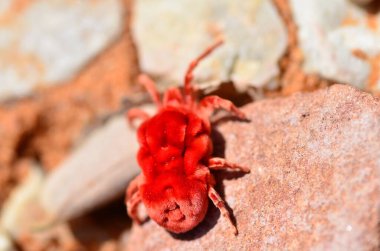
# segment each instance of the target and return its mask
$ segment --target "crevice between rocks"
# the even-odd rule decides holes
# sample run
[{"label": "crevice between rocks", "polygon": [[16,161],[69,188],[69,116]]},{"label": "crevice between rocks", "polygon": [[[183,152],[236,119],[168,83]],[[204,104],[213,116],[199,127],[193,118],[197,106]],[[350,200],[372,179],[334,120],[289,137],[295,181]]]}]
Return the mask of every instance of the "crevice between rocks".
[{"label": "crevice between rocks", "polygon": [[298,28],[294,20],[289,0],[272,0],[277,10],[285,25],[288,35],[288,44],[285,52],[278,62],[280,71],[278,79],[280,86],[279,95],[288,95],[302,91],[312,91],[338,83],[337,81],[333,81],[322,77],[317,74],[307,74],[302,68],[303,60],[304,60],[302,51],[299,44],[297,33]]}]

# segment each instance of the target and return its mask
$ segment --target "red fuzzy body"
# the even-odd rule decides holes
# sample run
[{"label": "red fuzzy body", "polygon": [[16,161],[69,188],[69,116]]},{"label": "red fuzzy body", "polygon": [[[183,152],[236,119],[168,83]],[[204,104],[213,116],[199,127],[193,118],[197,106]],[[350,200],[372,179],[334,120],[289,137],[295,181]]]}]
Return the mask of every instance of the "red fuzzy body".
[{"label": "red fuzzy body", "polygon": [[181,107],[168,107],[160,110],[158,114],[143,123],[138,130],[140,149],[138,153],[138,162],[142,169],[145,179],[140,188],[141,196],[151,218],[164,227],[174,232],[183,232],[192,228],[203,220],[208,206],[208,180],[210,176],[209,170],[205,165],[208,158],[212,152],[212,142],[210,138],[210,126],[208,122],[203,120],[192,111]]},{"label": "red fuzzy body", "polygon": [[227,218],[236,233],[238,233],[232,222],[222,200],[213,187],[215,183],[209,169],[235,168],[245,171],[249,170],[231,163],[223,159],[211,157],[213,147],[210,135],[211,131],[209,117],[215,109],[220,108],[230,111],[240,118],[245,118],[244,114],[239,111],[231,102],[215,96],[208,96],[198,103],[194,101],[192,83],[192,71],[199,61],[211,52],[219,43],[210,48],[191,64],[185,78],[185,96],[176,88],[169,89],[164,95],[162,104],[152,81],[144,75],[140,79],[151,95],[158,107],[157,114],[151,117],[143,111],[136,109],[131,109],[128,113],[128,120],[130,121],[136,118],[144,119],[137,132],[140,147],[137,157],[138,162],[143,172],[130,184],[127,190],[126,202],[129,214],[136,222],[141,222],[137,213],[137,205],[142,202],[145,206],[149,216],[159,224],[171,232],[181,233],[191,230],[203,220],[207,211],[209,199],[221,210],[223,217]]}]

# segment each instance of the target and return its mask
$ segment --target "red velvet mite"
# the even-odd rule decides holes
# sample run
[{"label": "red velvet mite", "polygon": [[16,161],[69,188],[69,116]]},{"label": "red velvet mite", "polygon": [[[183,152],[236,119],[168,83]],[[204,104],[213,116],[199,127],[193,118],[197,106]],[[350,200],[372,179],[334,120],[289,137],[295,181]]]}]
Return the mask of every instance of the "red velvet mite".
[{"label": "red velvet mite", "polygon": [[131,182],[126,192],[126,204],[129,216],[138,223],[142,223],[137,214],[137,207],[141,202],[145,205],[148,215],[155,221],[170,232],[179,233],[187,232],[195,227],[204,219],[210,198],[214,205],[221,211],[221,215],[228,221],[234,233],[237,234],[237,230],[232,222],[224,202],[214,188],[215,182],[210,170],[218,170],[228,168],[237,169],[249,173],[249,169],[233,164],[222,158],[212,157],[213,145],[210,137],[211,129],[209,118],[215,109],[224,109],[242,119],[246,119],[245,115],[229,101],[216,96],[207,96],[199,102],[195,101],[194,89],[192,85],[193,71],[200,61],[208,55],[223,42],[218,41],[207,49],[189,65],[184,81],[184,96],[178,88],[171,88],[165,92],[162,101],[155,87],[155,83],[145,75],[139,76],[139,82],[144,85],[158,108],[157,113],[152,117],[140,109],[132,109],[128,111],[127,116],[129,123],[138,118],[143,120],[137,131],[139,145],[140,147],[137,156],[138,163],[143,172]]}]

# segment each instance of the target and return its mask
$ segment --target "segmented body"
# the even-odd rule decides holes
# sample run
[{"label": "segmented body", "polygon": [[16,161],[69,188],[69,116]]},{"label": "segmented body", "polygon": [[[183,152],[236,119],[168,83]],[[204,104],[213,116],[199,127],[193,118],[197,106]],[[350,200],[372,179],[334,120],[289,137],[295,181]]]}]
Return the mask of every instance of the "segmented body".
[{"label": "segmented body", "polygon": [[[201,119],[193,112],[188,110],[175,107],[169,107],[163,109],[156,115],[142,124],[138,131],[140,147],[138,154],[138,162],[143,172],[145,178],[145,182],[140,188],[140,192],[143,202],[146,206],[149,216],[164,227],[169,228],[174,232],[179,232],[188,225],[196,225],[203,219],[206,212],[208,204],[207,195],[207,183],[210,175],[205,163],[212,152],[212,143],[210,139],[210,126]],[[195,193],[198,196],[205,197],[198,201],[191,201]]]},{"label": "segmented body", "polygon": [[149,216],[159,224],[171,232],[180,233],[188,231],[195,227],[204,219],[208,206],[208,197],[221,211],[223,216],[227,218],[236,234],[236,228],[232,223],[222,200],[213,187],[215,183],[209,169],[236,168],[245,171],[249,170],[228,162],[224,159],[211,157],[213,146],[210,135],[211,129],[209,117],[215,108],[222,108],[230,111],[240,118],[245,118],[244,114],[239,111],[231,102],[215,96],[208,96],[198,103],[194,101],[192,83],[192,71],[201,59],[208,55],[219,43],[208,49],[191,64],[185,78],[185,96],[181,94],[180,90],[176,88],[169,89],[165,94],[162,103],[157,92],[154,87],[154,82],[144,75],[140,79],[151,95],[158,107],[157,114],[152,117],[140,110],[134,108],[128,112],[128,121],[141,117],[145,121],[139,126],[137,134],[140,147],[137,157],[142,172],[130,185],[127,191],[126,202],[129,215],[138,222],[142,222],[137,215],[137,206],[141,201],[145,206]]},{"label": "segmented body", "polygon": [[205,164],[204,161],[212,152],[212,143],[210,137],[210,126],[193,112],[188,110],[169,107],[163,109],[156,115],[142,124],[138,131],[140,147],[138,154],[138,160],[147,181],[152,182],[162,175],[176,175],[191,176],[198,169],[198,165]]}]

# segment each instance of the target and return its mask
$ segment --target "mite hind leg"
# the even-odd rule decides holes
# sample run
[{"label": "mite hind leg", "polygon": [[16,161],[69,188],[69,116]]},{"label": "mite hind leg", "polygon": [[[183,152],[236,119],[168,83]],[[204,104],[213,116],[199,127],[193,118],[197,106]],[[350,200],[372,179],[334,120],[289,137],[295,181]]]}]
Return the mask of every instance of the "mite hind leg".
[{"label": "mite hind leg", "polygon": [[125,116],[130,126],[131,126],[134,120],[137,119],[141,119],[143,121],[148,120],[150,116],[144,111],[140,109],[136,108],[131,108],[133,109],[129,109]]},{"label": "mite hind leg", "polygon": [[229,213],[225,205],[225,203],[220,196],[212,186],[209,186],[208,195],[211,200],[215,206],[219,209],[224,219],[226,219],[229,224],[231,229],[232,229],[234,235],[238,235],[238,231],[236,227],[233,223]]},{"label": "mite hind leg", "polygon": [[141,196],[138,190],[137,192],[133,194],[131,198],[129,198],[126,202],[127,210],[128,214],[131,218],[133,220],[139,224],[143,224],[141,223],[144,221],[139,218],[137,208],[138,210],[138,206],[142,201]]},{"label": "mite hind leg", "polygon": [[126,195],[125,204],[127,208],[127,212],[130,217],[139,224],[140,224],[144,221],[139,218],[137,209],[142,200],[139,190],[139,184],[141,180],[141,175],[140,175],[135,178],[135,179],[131,181],[126,192]]},{"label": "mite hind leg", "polygon": [[213,157],[208,160],[208,167],[213,170],[221,170],[229,168],[232,169],[236,169],[245,172],[250,172],[250,169],[247,167],[241,166],[237,164],[233,163],[230,162],[223,158],[215,157]]},{"label": "mite hind leg", "polygon": [[203,110],[206,114],[206,115],[210,116],[214,110],[219,109],[223,109],[231,113],[241,119],[245,119],[247,118],[245,114],[238,109],[231,101],[224,99],[214,95],[210,96],[207,96],[200,101],[200,105]]}]

